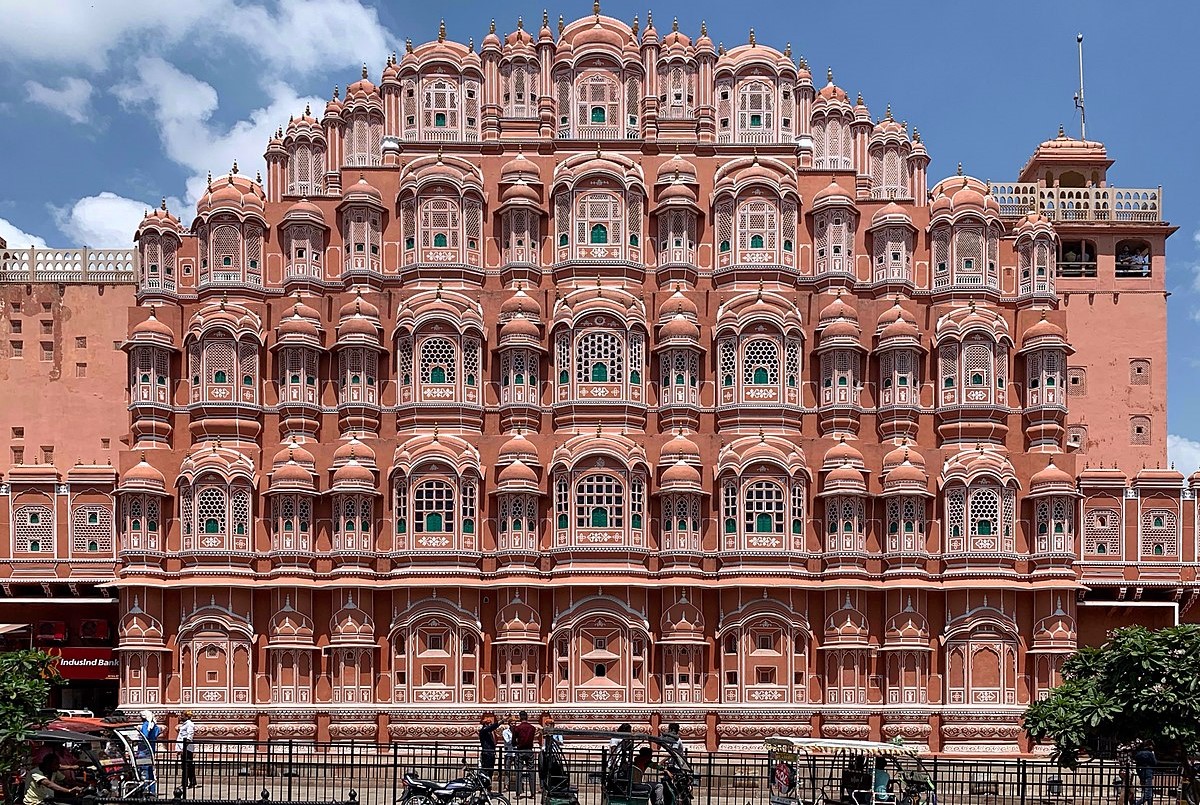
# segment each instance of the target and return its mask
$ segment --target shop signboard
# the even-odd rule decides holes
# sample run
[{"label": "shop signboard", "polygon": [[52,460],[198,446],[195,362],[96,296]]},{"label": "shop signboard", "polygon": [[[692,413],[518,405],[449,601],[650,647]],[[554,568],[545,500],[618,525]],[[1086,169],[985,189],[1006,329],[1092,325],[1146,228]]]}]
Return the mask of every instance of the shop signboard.
[{"label": "shop signboard", "polygon": [[51,655],[58,657],[57,667],[64,680],[102,680],[117,679],[119,670],[118,660],[112,648],[104,647],[55,647],[47,650]]}]

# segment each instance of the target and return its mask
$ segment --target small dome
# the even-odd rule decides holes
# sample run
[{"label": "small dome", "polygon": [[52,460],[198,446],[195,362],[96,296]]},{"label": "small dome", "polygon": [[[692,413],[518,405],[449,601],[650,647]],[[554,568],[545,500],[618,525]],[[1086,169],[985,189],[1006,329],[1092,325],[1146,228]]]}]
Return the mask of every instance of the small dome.
[{"label": "small dome", "polygon": [[849,304],[846,301],[840,289],[834,299],[820,311],[819,318],[820,323],[832,322],[839,319],[844,319],[855,322],[858,322],[858,315],[856,310]]},{"label": "small dome", "polygon": [[826,187],[816,193],[813,198],[812,209],[817,210],[832,206],[846,206],[853,207],[854,200],[837,182],[835,177]]},{"label": "small dome", "polygon": [[678,313],[660,328],[660,338],[664,340],[681,339],[691,341],[698,341],[700,337],[700,328],[682,313]]},{"label": "small dome", "polygon": [[285,213],[283,219],[285,223],[314,223],[327,228],[323,212],[320,207],[310,201],[305,197],[290,206]]},{"label": "small dome", "polygon": [[509,462],[520,461],[529,466],[540,466],[538,455],[535,445],[520,432],[518,432],[502,445],[498,454],[497,463],[504,464]]},{"label": "small dome", "polygon": [[888,309],[878,318],[877,331],[881,345],[887,342],[902,340],[920,342],[920,331],[908,312],[897,301],[893,307]]},{"label": "small dome", "polygon": [[922,454],[914,448],[905,440],[886,454],[883,459],[882,469],[885,473],[907,461],[923,471],[926,469],[926,461]]},{"label": "small dome", "polygon": [[906,458],[903,462],[887,471],[882,482],[884,494],[928,494],[928,476],[924,469]]},{"label": "small dome", "polygon": [[342,204],[362,202],[382,205],[382,193],[368,182],[363,174],[358,180],[343,191],[343,199]]},{"label": "small dome", "polygon": [[543,312],[540,303],[526,293],[523,287],[518,287],[514,294],[504,301],[501,306],[501,317],[512,316],[522,313],[529,317],[541,320]]},{"label": "small dome", "polygon": [[121,476],[120,484],[122,489],[139,489],[151,491],[165,492],[166,484],[164,475],[145,460],[144,453],[140,461]]},{"label": "small dome", "polygon": [[149,317],[135,325],[131,331],[131,340],[164,340],[171,344],[174,340],[174,334],[170,327],[155,317],[155,310],[151,308]]},{"label": "small dome", "polygon": [[181,233],[183,228],[178,218],[168,211],[164,197],[159,208],[148,211],[139,224],[135,240],[139,240],[143,233],[149,231]]},{"label": "small dome", "polygon": [[864,467],[865,463],[861,453],[842,436],[838,442],[825,453],[822,463],[822,468],[827,470],[847,465],[858,468]]},{"label": "small dome", "polygon": [[541,335],[540,327],[523,314],[518,314],[501,325],[500,332],[500,340],[507,341],[525,339],[540,341]]},{"label": "small dome", "polygon": [[345,488],[350,487],[375,489],[375,479],[372,470],[352,458],[334,471],[332,479],[332,488]]},{"label": "small dome", "polygon": [[846,462],[828,472],[822,487],[822,494],[866,494],[866,487],[863,472]]},{"label": "small dome", "polygon": [[273,491],[277,489],[313,488],[313,478],[312,473],[295,460],[289,460],[288,462],[274,469],[271,474],[269,488]]},{"label": "small dome", "polygon": [[1066,335],[1060,327],[1049,320],[1043,314],[1041,319],[1025,331],[1022,338],[1022,344],[1027,345],[1042,339],[1066,342]]},{"label": "small dome", "polygon": [[207,190],[197,202],[197,216],[204,216],[221,210],[235,212],[239,217],[248,214],[256,215],[260,217],[265,209],[265,193],[259,183],[238,175],[236,162],[232,171],[226,177],[209,182]]},{"label": "small dome", "polygon": [[677,205],[689,205],[698,203],[698,195],[692,187],[682,181],[677,181],[667,185],[659,194],[659,203]]},{"label": "small dome", "polygon": [[315,467],[315,459],[311,452],[304,447],[302,443],[298,441],[294,437],[273,456],[272,465],[276,469],[292,461],[309,468]]},{"label": "small dome", "polygon": [[661,476],[660,483],[661,491],[665,492],[676,491],[692,491],[697,492],[701,490],[701,479],[700,472],[693,466],[681,458],[665,469]]},{"label": "small dome", "polygon": [[340,308],[339,313],[339,319],[345,319],[359,315],[376,321],[380,321],[380,316],[379,309],[364,298],[359,293]]},{"label": "small dome", "polygon": [[339,467],[353,458],[364,465],[372,467],[376,465],[376,455],[374,450],[366,444],[354,437],[352,437],[338,446],[333,455],[332,466]]},{"label": "small dome", "polygon": [[911,217],[905,209],[894,201],[890,202],[882,207],[872,216],[870,228],[875,228],[887,225],[901,225],[911,227],[913,226]]},{"label": "small dome", "polygon": [[535,189],[529,184],[524,181],[519,181],[504,188],[501,193],[501,202],[505,204],[520,204],[539,205],[541,200],[539,195]]},{"label": "small dome", "polygon": [[705,624],[703,616],[698,607],[688,601],[686,593],[682,593],[677,601],[665,609],[661,621],[662,643],[688,643],[705,644]]},{"label": "small dome", "polygon": [[669,458],[688,461],[697,465],[701,464],[701,456],[699,447],[690,439],[685,436],[680,430],[673,439],[663,445],[660,451],[660,461],[664,462]]},{"label": "small dome", "polygon": [[694,184],[697,180],[698,172],[696,167],[692,162],[682,157],[677,150],[673,157],[660,165],[656,174],[656,184],[669,184],[681,180]]},{"label": "small dome", "polygon": [[829,70],[827,84],[818,91],[817,96],[817,100],[828,102],[837,102],[849,104],[848,95],[844,90],[834,84],[833,79],[832,70]]},{"label": "small dome", "polygon": [[530,160],[519,150],[516,156],[504,164],[501,169],[500,183],[521,182],[536,184],[541,184],[541,174],[539,166],[534,162]]},{"label": "small dome", "polygon": [[1047,494],[1055,492],[1060,492],[1066,494],[1075,494],[1075,479],[1071,474],[1056,466],[1052,458],[1047,466],[1032,475],[1030,479],[1030,494],[1038,493]]},{"label": "small dome", "polygon": [[360,315],[356,315],[340,321],[337,328],[337,335],[339,339],[351,336],[359,336],[377,340],[380,334],[378,325],[370,318]]},{"label": "small dome", "polygon": [[658,312],[660,323],[669,320],[681,313],[694,320],[698,320],[699,309],[695,302],[685,295],[681,288],[677,285],[674,293],[661,304]]},{"label": "small dome", "polygon": [[535,492],[540,491],[540,484],[537,472],[520,460],[516,460],[499,471],[497,478],[499,492]]}]

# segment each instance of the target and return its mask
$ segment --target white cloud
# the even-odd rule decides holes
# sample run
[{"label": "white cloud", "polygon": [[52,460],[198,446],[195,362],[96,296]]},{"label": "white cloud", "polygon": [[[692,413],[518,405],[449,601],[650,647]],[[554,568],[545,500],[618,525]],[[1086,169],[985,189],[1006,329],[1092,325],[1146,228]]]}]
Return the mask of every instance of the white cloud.
[{"label": "white cloud", "polygon": [[4,240],[9,248],[27,248],[31,246],[38,248],[46,248],[47,244],[45,240],[35,235],[23,231],[5,219],[0,218],[0,240]]},{"label": "white cloud", "polygon": [[90,248],[132,248],[134,234],[148,207],[146,203],[107,192],[102,192],[96,195],[85,197],[66,207],[53,209],[58,227],[68,237],[70,244]]},{"label": "white cloud", "polygon": [[1196,470],[1200,465],[1200,441],[1193,440],[1179,435],[1169,434],[1167,438],[1168,458],[1179,471],[1187,475]]},{"label": "white cloud", "polygon": [[89,107],[94,88],[89,81],[74,76],[63,79],[62,86],[56,89],[36,81],[27,81],[25,85],[28,100],[61,113],[76,123],[86,123],[89,118]]},{"label": "white cloud", "polygon": [[305,72],[357,63],[382,61],[394,39],[379,23],[377,12],[357,0],[284,0],[277,4],[231,0],[163,3],[159,0],[131,0],[86,4],[73,0],[41,0],[37,2],[4,2],[4,25],[0,27],[0,59],[64,65],[80,65],[97,71],[107,66],[111,53],[127,51],[134,41],[141,52],[160,53],[185,40],[213,52],[237,48],[245,57],[262,62],[271,74]]},{"label": "white cloud", "polygon": [[316,97],[301,97],[289,86],[278,82],[267,87],[268,103],[226,129],[210,122],[218,107],[218,95],[212,86],[180,70],[157,56],[138,59],[135,78],[114,88],[114,93],[126,108],[146,107],[157,124],[165,153],[173,161],[195,173],[187,182],[186,202],[193,204],[204,191],[206,172],[223,173],[237,160],[241,172],[251,175],[266,168],[262,156],[271,133],[290,115],[299,113],[308,102],[318,109],[323,101]]}]

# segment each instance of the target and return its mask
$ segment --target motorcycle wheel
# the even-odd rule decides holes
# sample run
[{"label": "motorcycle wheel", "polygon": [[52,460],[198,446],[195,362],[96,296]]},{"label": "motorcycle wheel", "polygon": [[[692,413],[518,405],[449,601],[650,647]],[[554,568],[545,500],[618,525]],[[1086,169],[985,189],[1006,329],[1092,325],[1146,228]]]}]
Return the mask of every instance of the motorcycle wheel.
[{"label": "motorcycle wheel", "polygon": [[414,794],[407,797],[402,797],[399,801],[399,805],[435,805],[433,799],[424,794]]},{"label": "motorcycle wheel", "polygon": [[488,791],[487,800],[488,805],[510,805],[509,800],[502,794]]}]

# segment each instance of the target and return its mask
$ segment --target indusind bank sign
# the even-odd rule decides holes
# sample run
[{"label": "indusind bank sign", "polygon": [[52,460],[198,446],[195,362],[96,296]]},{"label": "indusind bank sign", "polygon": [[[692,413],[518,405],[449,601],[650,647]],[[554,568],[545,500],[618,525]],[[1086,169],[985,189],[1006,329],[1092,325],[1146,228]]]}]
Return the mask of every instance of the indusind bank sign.
[{"label": "indusind bank sign", "polygon": [[117,678],[119,669],[118,660],[111,648],[97,647],[63,647],[49,650],[51,654],[58,657],[57,668],[65,680],[101,680]]}]

